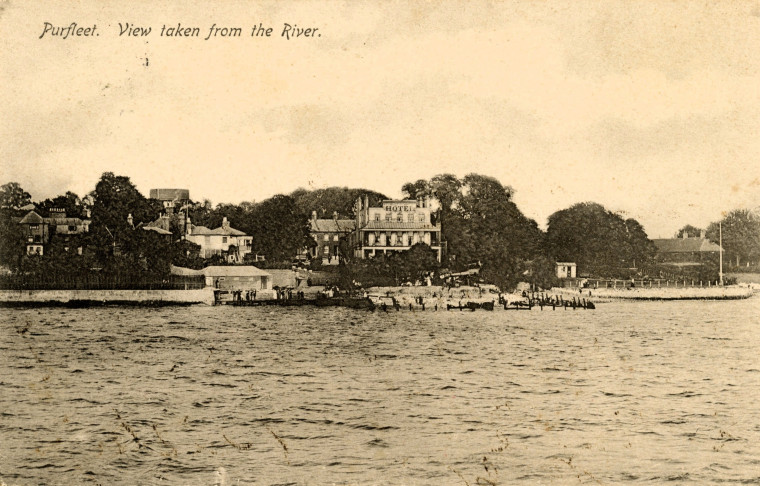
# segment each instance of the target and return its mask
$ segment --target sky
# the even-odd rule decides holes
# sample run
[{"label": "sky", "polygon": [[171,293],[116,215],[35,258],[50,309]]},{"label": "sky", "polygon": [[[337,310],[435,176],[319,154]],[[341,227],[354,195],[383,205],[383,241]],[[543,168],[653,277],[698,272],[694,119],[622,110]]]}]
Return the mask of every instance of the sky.
[{"label": "sky", "polygon": [[[38,201],[70,190],[82,196],[93,189],[103,171],[128,176],[145,196],[151,188],[188,188],[192,199],[224,203],[260,201],[279,193],[336,186],[361,187],[399,198],[402,184],[444,173],[489,175],[514,188],[517,207],[544,227],[549,214],[579,202],[592,201],[640,221],[651,238],[669,237],[686,224],[703,227],[732,209],[760,207],[760,1],[525,2],[519,1],[294,1],[288,2],[94,1],[57,2],[0,0],[0,183],[16,181]],[[42,36],[46,21],[55,27],[96,25],[97,36]],[[199,27],[199,37],[160,36],[161,26],[172,27]],[[211,25],[242,28],[241,37],[207,37]],[[287,39],[281,35],[285,24],[314,29],[311,36]],[[153,28],[148,36],[118,35],[125,24]],[[250,37],[252,26],[272,27],[271,37]]]}]

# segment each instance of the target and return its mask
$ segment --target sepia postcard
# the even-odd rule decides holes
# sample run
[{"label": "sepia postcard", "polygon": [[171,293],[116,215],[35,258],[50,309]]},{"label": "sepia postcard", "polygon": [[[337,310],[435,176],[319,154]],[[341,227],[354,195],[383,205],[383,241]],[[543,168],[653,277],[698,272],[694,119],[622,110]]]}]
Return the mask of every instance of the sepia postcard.
[{"label": "sepia postcard", "polygon": [[760,483],[760,296],[760,1],[425,1],[419,0],[42,1],[0,0],[0,260],[0,484],[431,485]]}]

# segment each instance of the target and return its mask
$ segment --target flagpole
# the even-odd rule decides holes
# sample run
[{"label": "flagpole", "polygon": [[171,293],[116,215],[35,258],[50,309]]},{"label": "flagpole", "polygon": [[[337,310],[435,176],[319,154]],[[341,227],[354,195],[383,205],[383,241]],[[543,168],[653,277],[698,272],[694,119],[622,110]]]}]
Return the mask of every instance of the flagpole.
[{"label": "flagpole", "polygon": [[719,248],[720,246],[719,255],[719,276],[720,286],[723,286],[723,270],[722,266],[723,264],[723,260],[722,253],[723,255],[722,242],[722,223],[723,222],[719,221]]}]

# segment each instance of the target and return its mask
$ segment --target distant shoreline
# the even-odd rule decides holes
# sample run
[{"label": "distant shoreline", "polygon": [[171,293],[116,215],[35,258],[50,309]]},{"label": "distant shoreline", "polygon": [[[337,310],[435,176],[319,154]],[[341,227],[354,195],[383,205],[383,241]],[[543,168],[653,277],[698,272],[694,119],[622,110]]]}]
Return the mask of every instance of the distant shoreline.
[{"label": "distant shoreline", "polygon": [[731,287],[696,287],[676,288],[670,287],[648,288],[627,288],[623,289],[605,288],[590,289],[586,288],[580,290],[571,288],[555,288],[550,292],[566,296],[580,296],[594,301],[605,300],[636,300],[657,301],[692,300],[737,300],[751,298],[756,292],[750,287],[729,286]]}]

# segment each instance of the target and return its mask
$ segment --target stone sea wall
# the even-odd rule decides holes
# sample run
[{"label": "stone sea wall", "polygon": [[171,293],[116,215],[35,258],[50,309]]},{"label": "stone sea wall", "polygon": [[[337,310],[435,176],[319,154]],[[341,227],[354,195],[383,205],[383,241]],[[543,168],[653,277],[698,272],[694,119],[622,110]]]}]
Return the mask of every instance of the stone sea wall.
[{"label": "stone sea wall", "polygon": [[697,287],[675,288],[671,287],[651,288],[613,288],[583,289],[580,294],[578,289],[566,288],[554,288],[550,293],[563,295],[569,297],[581,297],[593,300],[598,299],[655,300],[700,300],[704,299],[717,300],[726,300],[750,298],[753,294],[753,288],[738,286],[730,286],[728,287]]},{"label": "stone sea wall", "polygon": [[100,304],[151,304],[155,305],[190,304],[214,304],[213,288],[191,290],[0,290],[0,305],[10,306],[17,305],[74,305],[78,303],[95,305]]}]

